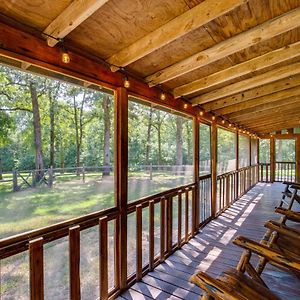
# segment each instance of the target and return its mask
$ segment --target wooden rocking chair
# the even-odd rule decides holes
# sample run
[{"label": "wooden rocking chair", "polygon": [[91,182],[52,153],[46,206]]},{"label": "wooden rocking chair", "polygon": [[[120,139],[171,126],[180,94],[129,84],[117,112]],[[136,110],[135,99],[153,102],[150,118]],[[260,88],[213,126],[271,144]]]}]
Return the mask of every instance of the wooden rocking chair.
[{"label": "wooden rocking chair", "polygon": [[[237,266],[237,270],[231,270],[224,272],[217,280],[202,272],[196,274],[191,277],[191,281],[198,285],[202,289],[207,293],[203,295],[202,300],[214,299],[231,300],[276,300],[280,298],[270,291],[255,269],[250,263],[250,259],[253,253],[263,257],[268,261],[277,266],[297,272],[300,272],[300,260],[295,260],[284,257],[280,252],[266,246],[243,237],[237,237],[234,241],[235,244],[245,249]],[[251,277],[245,275],[246,271]]]},{"label": "wooden rocking chair", "polygon": [[278,207],[283,207],[285,204],[287,209],[292,209],[292,207],[295,201],[297,201],[300,205],[300,195],[298,195],[298,191],[300,190],[300,183],[284,181],[283,184],[287,185],[282,193],[282,197]]}]

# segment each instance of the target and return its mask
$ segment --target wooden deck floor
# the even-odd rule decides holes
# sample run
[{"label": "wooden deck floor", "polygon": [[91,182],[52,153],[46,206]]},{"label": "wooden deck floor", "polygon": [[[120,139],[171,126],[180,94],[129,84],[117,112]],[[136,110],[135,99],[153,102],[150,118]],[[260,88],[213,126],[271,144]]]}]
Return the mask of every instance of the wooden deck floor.
[{"label": "wooden deck floor", "polygon": [[[154,271],[147,274],[141,281],[137,283],[119,297],[119,299],[198,299],[202,292],[199,288],[189,282],[189,279],[192,274],[200,270],[205,271],[214,276],[216,276],[229,267],[235,267],[240,257],[242,250],[236,246],[232,244],[233,238],[238,235],[243,235],[255,240],[260,240],[265,232],[263,225],[269,219],[278,219],[278,215],[274,214],[274,207],[278,204],[283,186],[281,183],[271,184],[260,183],[239,200],[229,209],[217,218],[208,224],[200,233],[181,249],[177,251],[162,264],[159,265]],[[264,279],[272,290],[276,292],[282,299],[300,299],[300,282],[290,274],[279,270],[269,265],[264,272]]]}]

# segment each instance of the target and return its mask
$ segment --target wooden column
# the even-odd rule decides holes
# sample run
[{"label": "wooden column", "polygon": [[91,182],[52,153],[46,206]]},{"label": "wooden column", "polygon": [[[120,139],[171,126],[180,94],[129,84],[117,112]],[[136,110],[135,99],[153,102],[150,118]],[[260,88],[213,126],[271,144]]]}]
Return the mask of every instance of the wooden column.
[{"label": "wooden column", "polygon": [[300,137],[299,134],[296,138],[296,150],[295,148],[296,152],[296,181],[299,182],[300,182]]},{"label": "wooden column", "polygon": [[273,136],[271,139],[270,137],[270,181],[273,182],[275,181],[275,140]]},{"label": "wooden column", "polygon": [[260,154],[260,149],[259,145],[260,143],[260,139],[257,139],[257,182],[261,181],[260,180],[260,158],[259,160]]},{"label": "wooden column", "polygon": [[213,123],[211,127],[211,213],[212,217],[215,217],[216,213],[217,195],[217,127],[215,123]]},{"label": "wooden column", "polygon": [[[239,134],[237,129],[236,134],[236,150],[235,148],[236,154],[236,170],[240,169],[239,168]],[[239,173],[236,173],[236,186],[235,184],[236,190],[236,200],[239,196],[239,177],[240,177]]]},{"label": "wooden column", "polygon": [[193,192],[192,209],[193,214],[192,216],[193,220],[192,225],[193,223],[192,233],[196,233],[198,229],[199,223],[199,193],[199,141],[199,125],[198,120],[194,117],[193,123],[194,149],[194,176],[195,188]]},{"label": "wooden column", "polygon": [[128,94],[126,89],[119,87],[115,93],[115,194],[116,203],[120,212],[119,219],[117,223],[117,229],[118,243],[116,251],[116,257],[118,258],[119,284],[121,290],[125,289],[127,282],[127,206],[128,174]]}]

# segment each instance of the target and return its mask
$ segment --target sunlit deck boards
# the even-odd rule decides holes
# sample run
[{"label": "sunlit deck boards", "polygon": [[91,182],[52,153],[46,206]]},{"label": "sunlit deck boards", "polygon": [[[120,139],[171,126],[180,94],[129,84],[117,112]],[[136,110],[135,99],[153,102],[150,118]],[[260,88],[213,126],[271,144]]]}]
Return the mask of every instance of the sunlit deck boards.
[{"label": "sunlit deck boards", "polygon": [[[190,276],[197,271],[201,270],[207,272],[215,277],[229,267],[235,267],[240,257],[242,250],[232,244],[233,238],[237,235],[243,235],[255,240],[260,240],[265,232],[263,225],[268,219],[278,219],[278,215],[274,214],[274,208],[278,203],[281,196],[282,184],[266,184],[260,183],[240,199],[230,208],[216,219],[211,222],[194,238],[180,250],[176,252],[171,256],[162,264],[157,267],[154,272],[151,272],[122,295],[119,299],[197,299],[201,293],[200,289],[189,282]],[[264,278],[267,283],[282,299],[300,299],[300,289],[299,282],[292,276],[273,267],[268,266],[264,273]]]}]

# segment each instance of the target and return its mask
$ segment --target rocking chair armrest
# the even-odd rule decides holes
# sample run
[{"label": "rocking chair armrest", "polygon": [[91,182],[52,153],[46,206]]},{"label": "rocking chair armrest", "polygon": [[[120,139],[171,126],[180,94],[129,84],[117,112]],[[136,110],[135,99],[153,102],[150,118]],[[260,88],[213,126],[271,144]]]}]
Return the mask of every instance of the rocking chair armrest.
[{"label": "rocking chair armrest", "polygon": [[191,282],[194,283],[207,293],[207,294],[211,296],[216,300],[246,300],[248,299],[239,294],[234,290],[231,288],[226,284],[220,280],[213,278],[207,274],[203,272],[199,272],[199,273],[193,275],[190,279]]},{"label": "rocking chair armrest", "polygon": [[285,208],[280,207],[276,207],[275,210],[275,212],[283,215],[286,216],[287,219],[295,222],[299,222],[300,224],[300,212],[296,212]]},{"label": "rocking chair armrest", "polygon": [[269,220],[271,221],[266,222],[264,226],[267,228],[272,230],[278,232],[278,233],[291,238],[294,239],[295,239],[295,243],[300,243],[300,231],[296,229],[289,227],[283,224],[279,223],[275,221]]},{"label": "rocking chair armrest", "polygon": [[239,246],[254,253],[267,259],[267,260],[272,262],[280,266],[296,271],[300,272],[300,261],[292,260],[282,255],[279,251],[272,249],[271,248],[267,246],[251,240],[245,237],[239,236],[233,241],[234,244]]}]

